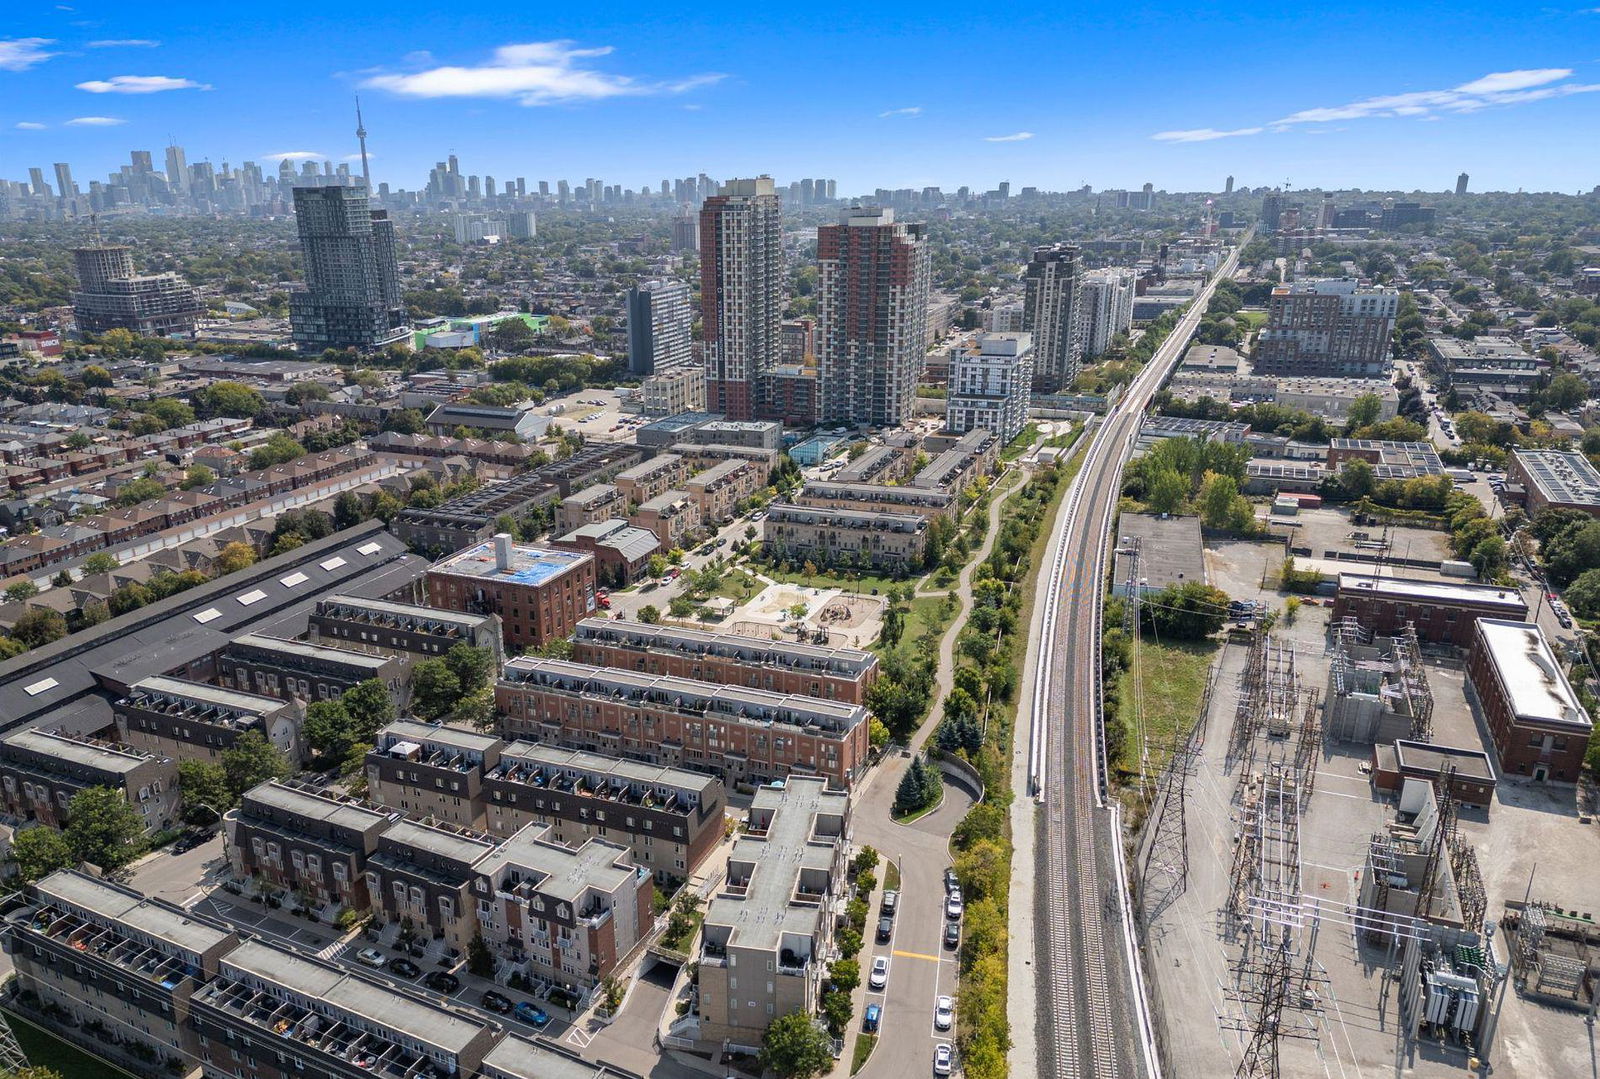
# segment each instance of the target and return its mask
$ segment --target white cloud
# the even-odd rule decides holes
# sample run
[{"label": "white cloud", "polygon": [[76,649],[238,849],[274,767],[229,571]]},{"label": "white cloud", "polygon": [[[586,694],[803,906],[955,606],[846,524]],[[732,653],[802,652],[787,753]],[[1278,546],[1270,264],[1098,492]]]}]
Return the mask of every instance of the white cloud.
[{"label": "white cloud", "polygon": [[890,118],[900,116],[919,116],[923,111],[922,106],[913,106],[911,107],[897,108],[884,111],[879,114],[879,118]]},{"label": "white cloud", "polygon": [[1490,74],[1457,87],[1457,92],[1468,94],[1488,94],[1525,89],[1559,81],[1573,75],[1573,70],[1564,68],[1518,70]]},{"label": "white cloud", "polygon": [[102,39],[88,42],[88,48],[117,48],[121,47],[144,48],[152,48],[159,47],[161,42],[149,39]]},{"label": "white cloud", "polygon": [[107,126],[118,126],[126,123],[126,119],[100,116],[86,116],[72,119],[66,121],[66,126],[96,127]]},{"label": "white cloud", "polygon": [[211,90],[211,86],[188,79],[165,76],[145,76],[119,75],[106,80],[92,80],[76,84],[77,88],[92,93],[144,94],[187,89]]},{"label": "white cloud", "polygon": [[278,161],[288,160],[295,161],[322,159],[325,155],[318,152],[300,150],[302,151],[289,151],[263,155],[265,160]]},{"label": "white cloud", "polygon": [[36,122],[23,121],[15,124],[15,127],[20,130],[34,131],[47,129],[48,125]]},{"label": "white cloud", "polygon": [[1166,131],[1157,133],[1151,136],[1153,140],[1185,143],[1200,142],[1258,134],[1263,130],[1259,126],[1229,130],[1220,130],[1208,128]]},{"label": "white cloud", "polygon": [[44,47],[55,43],[52,39],[31,37],[15,39],[0,39],[0,70],[13,71],[23,71],[58,54],[46,50]]},{"label": "white cloud", "polygon": [[1012,134],[999,136],[990,136],[984,137],[983,141],[997,143],[1023,141],[1031,139],[1035,136],[1032,132],[1025,131],[1021,131]]},{"label": "white cloud", "polygon": [[[345,155],[340,159],[344,162],[359,162],[363,156],[359,153]],[[376,159],[379,155],[370,152],[366,155],[369,160]],[[310,155],[314,157],[320,155]]]},{"label": "white cloud", "polygon": [[1493,72],[1448,89],[1415,91],[1373,96],[1339,105],[1314,107],[1300,110],[1263,125],[1227,130],[1208,128],[1159,132],[1152,139],[1175,142],[1193,142],[1257,134],[1266,129],[1277,135],[1304,125],[1320,125],[1372,118],[1411,118],[1434,121],[1442,114],[1467,114],[1487,109],[1600,91],[1600,84],[1587,84],[1568,81],[1575,72],[1568,68],[1541,68]]},{"label": "white cloud", "polygon": [[597,70],[589,61],[612,54],[612,47],[578,48],[568,40],[501,45],[488,61],[476,66],[438,66],[408,74],[380,74],[367,79],[362,85],[410,97],[425,98],[467,97],[513,99],[526,106],[681,93],[720,81],[724,75],[703,74],[670,81],[640,81],[632,77]]}]

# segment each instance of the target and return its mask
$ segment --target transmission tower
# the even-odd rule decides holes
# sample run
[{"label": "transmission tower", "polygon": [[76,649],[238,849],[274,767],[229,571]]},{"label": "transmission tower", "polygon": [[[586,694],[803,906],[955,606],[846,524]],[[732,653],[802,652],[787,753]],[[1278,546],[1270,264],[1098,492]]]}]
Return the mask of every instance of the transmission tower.
[{"label": "transmission tower", "polygon": [[12,1075],[20,1072],[30,1066],[29,1062],[4,1015],[0,1011],[0,1075]]}]

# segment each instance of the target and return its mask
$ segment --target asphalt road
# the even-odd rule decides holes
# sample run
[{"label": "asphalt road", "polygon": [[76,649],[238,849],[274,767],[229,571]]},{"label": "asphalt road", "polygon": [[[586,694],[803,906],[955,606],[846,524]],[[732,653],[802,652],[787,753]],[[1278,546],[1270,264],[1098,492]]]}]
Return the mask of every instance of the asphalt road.
[{"label": "asphalt road", "polygon": [[1041,642],[1041,661],[1025,674],[1024,691],[1034,703],[1030,745],[1031,779],[1043,813],[1036,815],[1038,887],[1036,950],[1038,1074],[1065,1079],[1114,1079],[1157,1074],[1159,1067],[1149,1044],[1150,1026],[1122,878],[1119,813],[1105,800],[1099,708],[1099,625],[1109,527],[1120,488],[1120,475],[1149,400],[1181,354],[1205,310],[1216,283],[1230,275],[1237,259],[1237,248],[1096,432],[1052,537],[1035,629]]}]

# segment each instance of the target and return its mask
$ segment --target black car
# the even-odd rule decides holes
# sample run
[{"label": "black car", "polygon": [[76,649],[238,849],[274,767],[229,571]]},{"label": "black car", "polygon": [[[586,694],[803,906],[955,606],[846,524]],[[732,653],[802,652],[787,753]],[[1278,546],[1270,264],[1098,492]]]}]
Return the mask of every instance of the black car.
[{"label": "black car", "polygon": [[458,976],[446,971],[433,971],[423,980],[427,987],[437,992],[448,995],[454,993],[460,988],[461,982]]},{"label": "black car", "polygon": [[944,882],[946,893],[952,891],[958,887],[959,881],[956,873],[953,868],[946,868],[944,875]]},{"label": "black car", "polygon": [[958,922],[947,922],[943,934],[943,942],[945,947],[950,948],[954,948],[958,947],[960,939],[960,927]]},{"label": "black car", "polygon": [[390,972],[405,978],[415,978],[420,972],[420,968],[413,962],[402,957],[397,957],[387,962],[387,968]]},{"label": "black car", "polygon": [[512,1000],[492,990],[483,993],[480,999],[481,1006],[499,1014],[509,1014],[512,1008]]},{"label": "black car", "polygon": [[877,940],[880,944],[889,942],[892,936],[893,924],[893,919],[889,917],[885,916],[880,918],[877,927]]}]

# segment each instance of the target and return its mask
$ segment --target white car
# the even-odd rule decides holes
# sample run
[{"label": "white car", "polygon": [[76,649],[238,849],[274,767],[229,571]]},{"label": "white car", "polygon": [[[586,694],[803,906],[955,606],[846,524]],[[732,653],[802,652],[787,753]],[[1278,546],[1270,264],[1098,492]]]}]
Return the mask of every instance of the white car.
[{"label": "white car", "polygon": [[357,960],[364,964],[374,967],[383,967],[387,961],[384,953],[375,948],[368,947],[360,950],[356,953]]},{"label": "white car", "polygon": [[936,1046],[933,1068],[934,1074],[941,1076],[948,1076],[952,1073],[953,1053],[952,1047],[946,1043],[942,1043]]},{"label": "white car", "polygon": [[951,1029],[953,1024],[954,1010],[953,999],[949,996],[942,995],[937,998],[934,1022],[935,1028],[942,1031]]},{"label": "white car", "polygon": [[962,916],[964,908],[963,900],[959,891],[955,891],[949,896],[945,905],[945,913],[947,918],[951,920],[959,920]]},{"label": "white car", "polygon": [[874,958],[869,977],[869,988],[873,990],[883,990],[886,986],[889,970],[889,959],[885,956],[878,956]]}]

